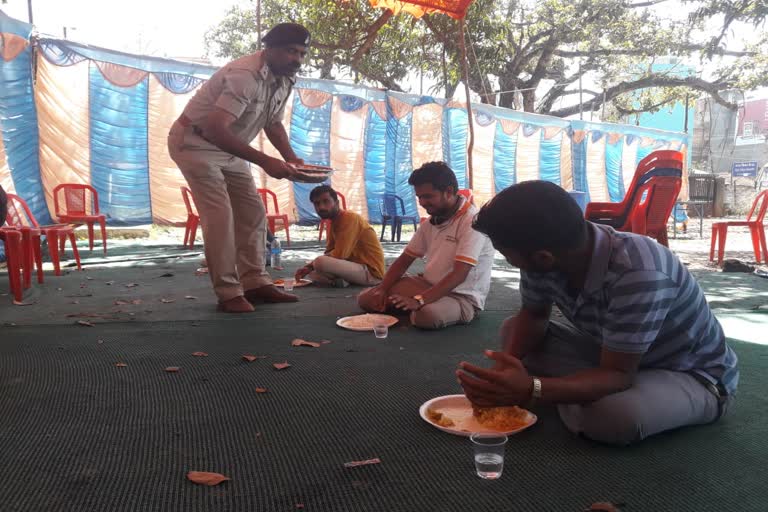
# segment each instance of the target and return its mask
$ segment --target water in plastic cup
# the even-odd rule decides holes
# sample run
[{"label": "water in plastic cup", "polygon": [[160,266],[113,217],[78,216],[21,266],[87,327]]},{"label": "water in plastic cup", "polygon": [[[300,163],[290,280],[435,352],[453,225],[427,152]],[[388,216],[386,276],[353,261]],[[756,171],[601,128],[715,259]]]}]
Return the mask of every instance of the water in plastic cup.
[{"label": "water in plastic cup", "polygon": [[293,278],[288,278],[284,279],[284,289],[286,292],[291,291],[293,290],[295,281]]},{"label": "water in plastic cup", "polygon": [[376,338],[387,338],[388,334],[388,325],[384,324],[376,324],[373,328]]},{"label": "water in plastic cup", "polygon": [[507,440],[507,436],[500,434],[475,433],[470,436],[474,449],[474,456],[476,471],[478,476],[484,479],[498,479],[502,475],[504,462],[504,451]]}]

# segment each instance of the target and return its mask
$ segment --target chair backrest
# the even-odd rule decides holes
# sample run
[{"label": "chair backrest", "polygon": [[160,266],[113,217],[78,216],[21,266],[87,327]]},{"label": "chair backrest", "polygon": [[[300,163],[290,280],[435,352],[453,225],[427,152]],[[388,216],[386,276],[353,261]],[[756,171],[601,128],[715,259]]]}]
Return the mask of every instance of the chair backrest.
[{"label": "chair backrest", "polygon": [[716,175],[691,175],[689,178],[689,199],[692,201],[698,201],[713,202],[715,194],[715,185]]},{"label": "chair backrest", "polygon": [[640,186],[636,195],[636,202],[631,205],[630,220],[628,227],[631,232],[653,236],[665,231],[667,223],[678,197],[682,183],[681,176],[653,175]]},{"label": "chair backrest", "polygon": [[768,207],[768,190],[765,190],[758,194],[754,201],[747,218],[748,221],[753,220],[752,217],[757,211],[754,221],[758,223],[762,223],[766,214]]},{"label": "chair backrest", "polygon": [[636,170],[631,183],[627,190],[623,203],[627,203],[632,191],[641,185],[641,181],[646,174],[660,168],[675,169],[679,170],[682,176],[683,162],[683,156],[681,152],[673,150],[658,150],[650,153],[638,163]]},{"label": "chair backrest", "polygon": [[[403,200],[398,196],[394,194],[384,194],[383,203],[383,213],[387,215],[392,217],[401,216],[405,216],[405,209]],[[399,203],[400,209],[399,214],[397,207]]]},{"label": "chair backrest", "polygon": [[185,205],[186,209],[188,215],[198,215],[195,203],[192,194],[191,189],[185,186],[180,187],[180,188]]},{"label": "chair backrest", "polygon": [[39,225],[25,201],[20,197],[14,194],[7,194],[8,203],[7,224],[10,227],[39,227]]},{"label": "chair backrest", "polygon": [[[66,183],[58,185],[54,188],[53,192],[55,212],[55,216],[68,215],[72,216],[83,215],[97,214],[99,213],[98,194],[95,188],[89,185],[83,184],[72,184]],[[62,204],[59,198],[62,194],[64,199],[62,211]]]},{"label": "chair backrest", "polygon": [[[683,164],[682,152],[669,150],[660,150],[651,153],[639,162],[635,174],[631,183],[618,207],[622,213],[617,216],[611,216],[609,224],[618,229],[628,230],[634,207],[642,202],[644,195],[648,195],[649,188],[642,186],[653,178],[665,176],[681,180]],[[590,219],[599,223],[604,219],[590,217]]]},{"label": "chair backrest", "polygon": [[268,196],[270,196],[272,201],[274,211],[272,213],[276,214],[280,213],[276,194],[272,191],[268,189],[262,188],[258,188],[257,190],[260,195],[265,208],[267,214],[270,214],[270,208],[268,202]]}]

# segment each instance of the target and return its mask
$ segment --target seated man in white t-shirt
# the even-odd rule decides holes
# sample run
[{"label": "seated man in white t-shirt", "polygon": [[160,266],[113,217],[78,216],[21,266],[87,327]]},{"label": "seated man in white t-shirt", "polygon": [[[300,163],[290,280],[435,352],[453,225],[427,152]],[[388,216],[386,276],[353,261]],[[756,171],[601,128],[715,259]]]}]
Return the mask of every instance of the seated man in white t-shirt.
[{"label": "seated man in white t-shirt", "polygon": [[[380,285],[364,290],[358,297],[358,305],[367,312],[382,312],[393,309],[409,312],[412,324],[423,329],[438,329],[459,323],[469,323],[484,306],[489,289],[494,250],[489,238],[472,229],[472,221],[478,209],[458,193],[458,184],[454,173],[444,162],[430,162],[415,170],[409,178],[409,184],[413,186],[420,205],[430,214],[429,221],[422,223],[404,251],[387,271]],[[425,272],[418,276],[405,275],[406,271],[418,257],[426,260]]]}]

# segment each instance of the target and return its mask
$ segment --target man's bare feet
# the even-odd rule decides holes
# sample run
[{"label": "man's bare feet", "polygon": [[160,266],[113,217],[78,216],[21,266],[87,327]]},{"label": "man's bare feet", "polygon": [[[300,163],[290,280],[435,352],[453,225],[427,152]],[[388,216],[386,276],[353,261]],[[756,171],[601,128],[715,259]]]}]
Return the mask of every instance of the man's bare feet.
[{"label": "man's bare feet", "polygon": [[298,296],[280,291],[275,285],[267,285],[260,287],[251,289],[245,291],[244,295],[247,300],[252,303],[275,303],[298,302],[299,298]]}]

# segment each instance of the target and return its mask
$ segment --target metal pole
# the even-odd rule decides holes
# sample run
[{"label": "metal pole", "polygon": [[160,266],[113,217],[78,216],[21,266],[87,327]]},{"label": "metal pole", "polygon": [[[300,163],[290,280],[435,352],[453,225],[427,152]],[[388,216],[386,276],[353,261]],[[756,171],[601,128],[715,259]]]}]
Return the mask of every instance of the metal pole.
[{"label": "metal pole", "polygon": [[261,15],[261,0],[256,0],[256,14],[257,36],[257,50],[261,50],[261,34],[262,30]]},{"label": "metal pole", "polygon": [[32,0],[28,0],[28,16],[29,24],[33,24],[33,11]]},{"label": "metal pole", "polygon": [[579,119],[583,121],[583,93],[582,80],[581,61],[579,61]]},{"label": "metal pole", "polygon": [[67,37],[67,28],[65,25],[63,28],[63,37],[66,41]]},{"label": "metal pole", "polygon": [[606,101],[606,97],[607,95],[604,87],[603,97],[602,112],[601,117],[601,121],[604,122],[605,122],[605,115]]},{"label": "metal pole", "polygon": [[686,94],[685,104],[684,125],[684,133],[688,133],[688,129],[689,107],[689,94]]},{"label": "metal pole", "polygon": [[467,59],[466,46],[464,34],[465,21],[462,17],[459,22],[459,27],[461,32],[459,40],[462,56],[462,63],[465,89],[469,131],[469,142],[467,150],[467,174],[468,186],[471,190],[473,187],[473,170],[472,155],[474,143],[474,127],[470,96],[470,91],[468,83],[469,79],[469,73]]}]

